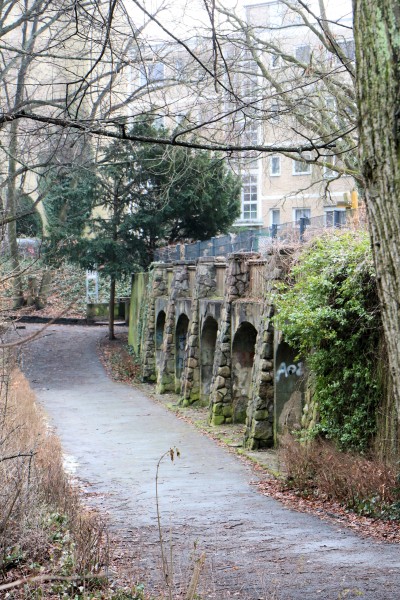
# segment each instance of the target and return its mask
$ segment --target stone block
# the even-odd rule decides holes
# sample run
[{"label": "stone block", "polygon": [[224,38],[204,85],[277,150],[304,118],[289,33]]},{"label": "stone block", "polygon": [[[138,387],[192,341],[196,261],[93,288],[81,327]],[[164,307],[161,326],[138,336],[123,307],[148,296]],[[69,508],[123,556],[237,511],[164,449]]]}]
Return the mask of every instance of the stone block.
[{"label": "stone block", "polygon": [[222,366],[218,368],[218,372],[217,372],[221,377],[225,378],[230,376],[230,368],[227,366]]},{"label": "stone block", "polygon": [[224,387],[225,387],[225,378],[220,376],[217,376],[215,380],[214,384],[216,388],[216,389],[220,389]]},{"label": "stone block", "polygon": [[261,369],[264,371],[269,371],[273,369],[273,362],[268,360],[264,360],[266,359],[262,360],[261,361]]},{"label": "stone block", "polygon": [[263,359],[271,358],[273,355],[273,349],[272,344],[267,342],[268,343],[263,343],[261,349],[261,355]]},{"label": "stone block", "polygon": [[265,442],[270,441],[273,437],[273,433],[271,423],[265,420],[263,421],[256,421],[253,428],[254,436],[257,440],[261,440]]},{"label": "stone block", "polygon": [[271,382],[273,378],[271,373],[267,372],[261,372],[259,375],[261,381],[266,382]]},{"label": "stone block", "polygon": [[232,417],[232,406],[230,405],[225,405],[222,409],[222,414],[226,417]]},{"label": "stone block", "polygon": [[254,414],[254,417],[256,421],[260,421],[267,420],[269,416],[269,414],[267,410],[256,410]]},{"label": "stone block", "polygon": [[215,426],[222,425],[225,421],[225,417],[221,415],[213,415],[211,419],[211,425]]},{"label": "stone block", "polygon": [[216,415],[222,415],[223,413],[223,404],[221,403],[217,403],[213,405],[213,414]]},{"label": "stone block", "polygon": [[197,359],[192,357],[188,359],[188,363],[187,364],[189,368],[193,368],[193,369],[197,368],[198,364],[198,363]]}]

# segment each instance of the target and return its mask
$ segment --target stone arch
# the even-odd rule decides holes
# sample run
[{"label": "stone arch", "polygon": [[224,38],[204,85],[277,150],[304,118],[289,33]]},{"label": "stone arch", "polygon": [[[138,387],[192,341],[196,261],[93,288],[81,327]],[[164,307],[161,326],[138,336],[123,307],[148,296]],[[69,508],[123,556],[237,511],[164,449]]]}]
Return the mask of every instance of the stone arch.
[{"label": "stone arch", "polygon": [[276,422],[275,424],[277,433],[283,433],[300,427],[303,407],[304,381],[304,371],[303,362],[297,358],[297,354],[286,342],[281,340],[277,347],[275,357],[275,414]]},{"label": "stone arch", "polygon": [[184,367],[185,350],[187,337],[189,324],[189,319],[186,314],[182,313],[179,317],[177,322],[175,334],[175,377],[177,382],[179,382],[183,371]]},{"label": "stone arch", "polygon": [[205,320],[202,330],[200,344],[200,400],[204,403],[208,404],[209,400],[212,376],[215,351],[217,338],[218,324],[214,317],[208,316]]},{"label": "stone arch", "polygon": [[252,373],[257,335],[257,331],[251,323],[247,322],[242,322],[235,334],[232,346],[232,395],[233,417],[235,422],[244,422],[251,389]]},{"label": "stone arch", "polygon": [[157,316],[155,332],[155,338],[156,360],[156,366],[158,370],[160,368],[163,351],[164,331],[166,318],[166,314],[164,310],[160,310]]}]

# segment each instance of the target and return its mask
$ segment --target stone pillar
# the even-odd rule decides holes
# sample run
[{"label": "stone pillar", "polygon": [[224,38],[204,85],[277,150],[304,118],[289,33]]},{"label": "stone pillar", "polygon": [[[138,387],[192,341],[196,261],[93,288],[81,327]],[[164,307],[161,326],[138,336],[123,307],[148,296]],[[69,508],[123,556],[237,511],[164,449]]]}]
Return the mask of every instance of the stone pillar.
[{"label": "stone pillar", "polygon": [[155,305],[155,298],[168,295],[167,273],[168,264],[161,264],[153,263],[152,268],[146,293],[143,299],[140,314],[140,320],[142,324],[141,333],[141,373],[143,381],[153,382],[156,381],[156,358],[155,335],[156,322]]},{"label": "stone pillar", "polygon": [[274,366],[273,362],[274,350],[274,335],[272,319],[274,313],[273,294],[277,282],[281,280],[287,270],[287,261],[288,249],[282,249],[280,254],[272,252],[265,266],[266,293],[264,300],[261,324],[261,329],[258,334],[255,351],[255,359],[252,377],[252,396],[249,400],[246,419],[246,429],[244,439],[245,446],[251,449],[270,447],[274,445]]},{"label": "stone pillar", "polygon": [[209,297],[216,293],[216,276],[215,261],[214,257],[203,257],[198,259],[195,277],[195,281],[192,299],[192,311],[188,335],[188,341],[185,359],[185,365],[182,377],[181,394],[181,399],[180,403],[184,406],[191,404],[199,399],[200,395],[200,337],[201,333],[199,319],[199,299]]},{"label": "stone pillar", "polygon": [[231,363],[231,316],[232,302],[246,295],[249,287],[249,270],[248,259],[260,258],[258,254],[252,253],[235,253],[228,256],[228,260],[225,279],[225,292],[221,315],[221,325],[218,332],[211,387],[210,402],[210,424],[215,425],[232,422],[232,418]]},{"label": "stone pillar", "polygon": [[187,265],[186,261],[180,261],[174,264],[174,269],[173,278],[170,290],[165,323],[163,347],[163,353],[157,380],[157,391],[160,393],[171,392],[175,392],[175,329],[176,325],[175,320],[175,307],[176,299],[182,297],[188,297],[189,293],[189,277]]}]

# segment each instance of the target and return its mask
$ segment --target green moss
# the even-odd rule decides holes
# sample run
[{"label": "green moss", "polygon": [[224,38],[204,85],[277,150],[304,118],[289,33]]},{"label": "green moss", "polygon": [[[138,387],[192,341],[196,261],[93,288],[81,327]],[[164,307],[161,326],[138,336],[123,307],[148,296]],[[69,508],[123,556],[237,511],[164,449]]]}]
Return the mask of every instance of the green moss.
[{"label": "green moss", "polygon": [[222,415],[216,415],[214,414],[211,419],[211,425],[215,426],[222,425],[225,421],[225,417]]}]

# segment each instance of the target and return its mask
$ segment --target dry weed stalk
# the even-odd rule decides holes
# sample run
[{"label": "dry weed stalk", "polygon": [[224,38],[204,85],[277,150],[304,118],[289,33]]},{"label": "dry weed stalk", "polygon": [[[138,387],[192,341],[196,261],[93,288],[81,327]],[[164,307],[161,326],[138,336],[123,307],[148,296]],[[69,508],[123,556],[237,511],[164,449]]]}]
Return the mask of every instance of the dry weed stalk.
[{"label": "dry weed stalk", "polygon": [[[71,485],[63,468],[62,450],[58,439],[48,426],[42,411],[36,402],[34,394],[25,378],[15,366],[13,355],[3,351],[0,374],[0,568],[3,574],[25,563],[45,563],[55,548],[52,538],[56,534],[62,537],[55,529],[60,527],[67,531],[66,542],[71,558],[71,572],[61,574],[82,579],[101,573],[103,566],[109,563],[109,545],[104,525],[98,518],[82,509],[77,492]],[[58,552],[61,557],[63,541],[59,543]],[[50,579],[59,578],[57,573],[52,573]],[[20,578],[19,586],[24,583],[24,578]],[[57,568],[56,562],[51,567]]]},{"label": "dry weed stalk", "polygon": [[356,454],[341,452],[331,442],[324,440],[314,440],[302,444],[289,435],[283,439],[281,453],[285,466],[288,481],[303,493],[313,493],[338,502],[348,507],[364,509],[372,499],[379,511],[399,501],[400,492],[396,467],[374,458],[369,458]]},{"label": "dry weed stalk", "polygon": [[[156,507],[159,539],[161,554],[162,571],[165,582],[167,586],[168,596],[169,600],[173,600],[174,568],[172,541],[172,532],[170,528],[169,553],[168,560],[162,529],[160,508],[159,487],[160,466],[163,460],[169,455],[171,462],[180,457],[180,452],[178,448],[174,447],[168,450],[159,458],[156,469],[155,486],[156,490]],[[199,582],[201,572],[205,562],[206,556],[204,552],[200,556],[194,559],[193,571],[184,600],[194,600]]]}]

